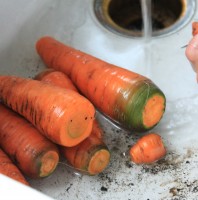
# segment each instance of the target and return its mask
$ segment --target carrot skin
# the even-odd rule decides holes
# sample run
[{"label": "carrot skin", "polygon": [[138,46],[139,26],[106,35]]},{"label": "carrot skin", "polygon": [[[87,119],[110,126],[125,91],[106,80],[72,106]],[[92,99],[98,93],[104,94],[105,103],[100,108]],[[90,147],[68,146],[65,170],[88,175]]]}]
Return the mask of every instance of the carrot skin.
[{"label": "carrot skin", "polygon": [[154,133],[149,133],[151,134],[148,134],[139,139],[137,143],[131,147],[130,152],[131,159],[134,163],[139,164],[148,164],[157,161],[162,158],[166,155],[166,151],[165,147],[161,138],[158,134]]},{"label": "carrot skin", "polygon": [[0,76],[0,100],[6,105],[23,116],[35,126],[36,126],[38,130],[48,138],[54,142],[61,145],[66,146],[73,146],[79,143],[83,140],[90,135],[92,127],[94,117],[95,113],[95,109],[91,103],[85,98],[72,90],[68,90],[35,80],[27,79],[18,77],[10,76]]},{"label": "carrot skin", "polygon": [[[68,75],[80,91],[84,95],[95,105],[95,107],[105,115],[119,124],[124,127],[134,131],[146,131],[151,129],[158,124],[165,110],[166,101],[165,96],[161,90],[149,79],[141,75],[111,64],[105,62],[85,53],[63,44],[53,38],[45,36],[37,41],[36,46],[37,51],[46,65],[50,68],[54,68],[56,70],[61,71]],[[149,100],[154,101],[157,99],[156,103],[150,108],[147,104]],[[147,112],[145,112],[145,108],[147,105]],[[147,118],[150,121],[147,123]]]},{"label": "carrot skin", "polygon": [[64,89],[68,88],[72,90],[77,92],[78,91],[76,87],[74,86],[72,82],[64,73],[57,71],[56,71],[52,69],[47,69],[36,75],[34,79],[37,80],[39,80],[59,87],[66,88]]},{"label": "carrot skin", "polygon": [[37,178],[49,176],[55,169],[58,163],[59,159],[59,151],[57,146],[42,135],[38,131],[33,125],[13,111],[0,104],[0,145],[2,148],[9,156],[12,160],[20,169],[23,173],[32,178]]},{"label": "carrot skin", "polygon": [[15,180],[20,182],[21,183],[26,185],[29,186],[29,184],[26,180],[22,173],[20,171],[14,164],[5,152],[1,149],[0,150],[0,174],[6,175],[7,176]]},{"label": "carrot skin", "polygon": [[[91,135],[79,144],[74,147],[62,147],[60,148],[62,153],[70,164],[75,168],[79,170],[83,170],[83,172],[85,172],[90,175],[95,175],[101,172],[106,168],[110,161],[110,153],[106,144],[104,143],[103,138],[103,132],[98,122],[94,118],[93,125]],[[36,75],[35,79],[38,80],[42,81],[47,82],[54,85],[65,88],[65,89],[69,89],[73,90],[77,92],[76,88],[71,81],[68,76],[61,72],[56,71],[52,70],[46,70]]]},{"label": "carrot skin", "polygon": [[110,153],[108,148],[101,137],[103,134],[103,132],[98,123],[95,119],[94,122],[93,127],[91,135],[82,142],[79,144],[73,147],[61,147],[61,152],[64,156],[68,162],[70,164],[76,169],[80,171],[81,172],[86,173],[90,175],[95,175],[101,173],[108,165],[110,161]]}]

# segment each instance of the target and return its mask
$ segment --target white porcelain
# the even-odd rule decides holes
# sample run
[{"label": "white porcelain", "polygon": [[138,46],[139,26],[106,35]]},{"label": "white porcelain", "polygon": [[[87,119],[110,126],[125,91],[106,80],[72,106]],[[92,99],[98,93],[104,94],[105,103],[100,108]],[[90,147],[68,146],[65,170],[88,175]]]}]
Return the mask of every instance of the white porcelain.
[{"label": "white porcelain", "polygon": [[[178,32],[166,37],[158,38],[154,38],[150,43],[145,45],[141,39],[128,38],[117,35],[105,29],[97,20],[93,12],[92,6],[93,0],[41,0],[43,1],[35,0],[30,1],[20,0],[17,1],[13,0],[6,1],[0,0],[0,27],[1,31],[0,38],[0,73],[28,77],[32,77],[43,69],[44,65],[41,61],[35,50],[35,43],[38,38],[45,35],[50,35],[69,45],[93,55],[106,61],[145,75],[152,79],[164,92],[167,98],[167,108],[164,116],[160,123],[153,130],[160,134],[163,138],[167,148],[168,152],[167,156],[163,162],[150,165],[136,165],[130,162],[128,155],[129,147],[143,134],[131,134],[116,127],[99,115],[98,116],[103,125],[106,135],[106,140],[112,153],[112,159],[108,168],[100,175],[91,177],[84,175],[76,174],[73,170],[62,164],[60,164],[52,176],[41,180],[29,180],[33,188],[40,191],[48,196],[59,200],[68,199],[72,200],[76,199],[81,200],[87,199],[102,200],[112,199],[116,200],[121,199],[141,200],[178,199],[197,199],[198,189],[198,183],[197,179],[198,173],[198,155],[197,151],[198,147],[198,87],[195,74],[185,56],[185,49],[180,48],[189,42],[191,35],[191,22],[198,19],[198,14],[197,10],[189,24]],[[1,177],[0,184],[4,181]]]}]

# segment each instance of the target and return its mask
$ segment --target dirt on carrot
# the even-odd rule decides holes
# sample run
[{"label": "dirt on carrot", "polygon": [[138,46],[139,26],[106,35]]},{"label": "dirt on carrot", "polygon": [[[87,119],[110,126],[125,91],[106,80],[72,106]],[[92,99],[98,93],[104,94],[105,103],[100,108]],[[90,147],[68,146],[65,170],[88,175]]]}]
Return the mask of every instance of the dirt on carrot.
[{"label": "dirt on carrot", "polygon": [[131,159],[134,163],[138,164],[142,164],[146,163],[146,164],[155,162],[162,158],[166,155],[166,150],[161,137],[157,134],[155,133],[151,133],[149,134],[148,134],[139,139],[137,143],[131,147],[130,152]]},{"label": "dirt on carrot", "polygon": [[37,51],[46,65],[50,68],[54,68],[55,70],[62,71],[70,77],[72,81],[82,94],[86,96],[95,106],[100,111],[105,115],[114,121],[119,123],[121,126],[133,131],[146,131],[151,129],[158,124],[164,113],[166,101],[163,92],[149,79],[139,74],[111,64],[61,43],[53,38],[47,36],[37,40],[36,47]]},{"label": "dirt on carrot", "polygon": [[23,116],[35,126],[36,126],[39,131],[52,141],[58,144],[65,146],[74,146],[82,141],[90,135],[92,128],[95,113],[95,109],[93,105],[87,99],[76,92],[51,85],[40,81],[23,78],[12,76],[0,76],[0,100],[6,105]]},{"label": "dirt on carrot", "polygon": [[[102,172],[108,165],[110,161],[110,153],[108,148],[103,139],[103,131],[100,126],[96,119],[95,119],[93,123],[93,127],[92,130],[91,135],[79,144],[74,147],[61,147],[61,151],[62,153],[65,157],[70,165],[81,172],[91,175],[95,175]],[[68,76],[61,72],[59,72],[51,70],[41,72],[34,78],[57,86],[58,86],[62,87],[66,89],[70,89],[75,91],[77,92],[76,88],[71,81]],[[61,82],[61,84],[58,83]]]},{"label": "dirt on carrot", "polygon": [[37,178],[49,176],[55,169],[59,161],[59,151],[57,146],[42,135],[38,131],[33,125],[26,120],[10,109],[0,104],[0,145],[3,150],[7,153],[12,160],[20,169],[24,174],[32,178]]},{"label": "dirt on carrot", "polygon": [[9,177],[10,178],[11,178],[21,183],[29,186],[29,184],[23,175],[17,167],[17,166],[13,164],[13,163],[6,153],[0,148],[0,174],[2,174]]}]

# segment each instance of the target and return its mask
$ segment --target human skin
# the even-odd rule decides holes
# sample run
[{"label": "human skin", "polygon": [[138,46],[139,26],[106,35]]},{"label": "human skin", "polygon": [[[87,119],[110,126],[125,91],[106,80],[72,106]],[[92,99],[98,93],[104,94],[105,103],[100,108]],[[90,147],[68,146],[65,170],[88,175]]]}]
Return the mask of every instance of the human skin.
[{"label": "human skin", "polygon": [[197,79],[197,83],[198,81],[198,35],[195,35],[190,41],[187,47],[186,46],[185,54],[187,58],[191,64],[193,69],[195,72],[197,76],[196,75]]}]

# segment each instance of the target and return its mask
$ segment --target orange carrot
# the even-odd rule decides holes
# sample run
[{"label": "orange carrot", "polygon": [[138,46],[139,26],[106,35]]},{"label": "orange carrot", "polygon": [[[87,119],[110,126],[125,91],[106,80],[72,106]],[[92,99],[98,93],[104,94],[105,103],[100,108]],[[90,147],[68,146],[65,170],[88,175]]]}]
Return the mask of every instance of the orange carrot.
[{"label": "orange carrot", "polygon": [[[109,164],[110,158],[110,153],[107,146],[106,145],[103,140],[103,132],[99,124],[95,119],[93,123],[93,127],[92,130],[91,135],[79,144],[74,147],[61,147],[61,151],[67,160],[73,167],[77,169],[82,170],[90,175],[94,175],[99,173],[103,171],[107,166]],[[35,77],[35,79],[38,79],[42,81],[47,82],[51,84],[76,91],[77,91],[76,87],[73,84],[67,75],[66,75],[61,72],[59,72],[51,70],[47,70],[42,72]]]},{"label": "orange carrot", "polygon": [[139,164],[146,163],[151,163],[156,161],[160,159],[165,156],[166,152],[166,150],[163,143],[161,138],[158,134],[154,133],[149,133],[151,134],[146,135],[139,139],[137,143],[133,146],[131,147],[130,152],[131,160],[135,163]]},{"label": "orange carrot", "polygon": [[52,38],[46,36],[37,41],[36,46],[37,51],[47,66],[56,70],[61,71],[68,75],[80,91],[84,95],[94,104],[96,108],[110,118],[117,122],[122,126],[135,131],[145,131],[151,129],[159,122],[163,115],[165,108],[165,97],[161,90],[150,80],[147,78],[138,74],[122,68],[105,62],[92,56],[63,44]]},{"label": "orange carrot", "polygon": [[18,77],[10,76],[0,76],[0,100],[9,107],[23,116],[33,124],[36,126],[39,131],[51,140],[56,143],[65,146],[73,146],[79,143],[90,135],[94,118],[95,110],[92,104],[85,98],[72,90],[68,90],[35,80],[27,79]]},{"label": "orange carrot", "polygon": [[194,37],[197,33],[198,35],[198,22],[193,22],[192,25],[192,34]]},{"label": "orange carrot", "polygon": [[59,160],[59,156],[58,147],[38,132],[36,128],[33,125],[13,111],[0,104],[0,145],[5,152],[9,155],[12,160],[20,169],[23,173],[32,178],[36,178],[49,176],[53,172],[57,165]]},{"label": "orange carrot", "polygon": [[0,174],[2,174],[7,176],[26,185],[30,185],[29,184],[26,180],[25,178],[17,167],[17,166],[14,165],[10,159],[2,149],[0,149]]},{"label": "orange carrot", "polygon": [[56,71],[52,69],[48,69],[46,70],[45,70],[38,74],[37,75],[35,78],[35,80],[43,80],[41,81],[46,82],[54,85],[57,86],[67,89],[67,88],[77,92],[78,91],[77,89],[72,82],[64,73],[57,71]]},{"label": "orange carrot", "polygon": [[62,147],[61,150],[62,154],[64,155],[67,160],[75,169],[82,170],[90,175],[95,175],[102,172],[108,165],[110,160],[110,153],[106,145],[101,138],[98,138],[98,131],[102,132],[101,128],[98,129],[98,124],[96,120],[94,120],[94,122],[92,132],[90,136],[82,142],[79,144],[73,147]]}]

